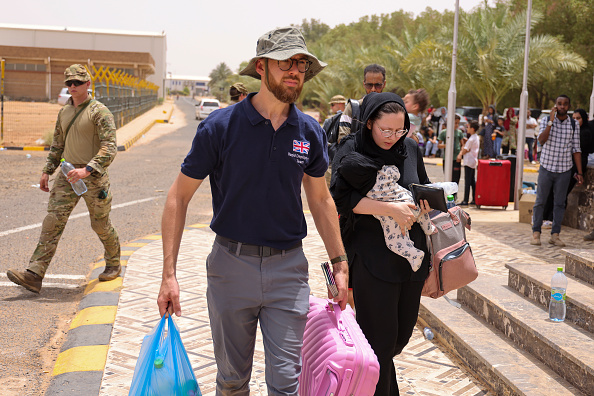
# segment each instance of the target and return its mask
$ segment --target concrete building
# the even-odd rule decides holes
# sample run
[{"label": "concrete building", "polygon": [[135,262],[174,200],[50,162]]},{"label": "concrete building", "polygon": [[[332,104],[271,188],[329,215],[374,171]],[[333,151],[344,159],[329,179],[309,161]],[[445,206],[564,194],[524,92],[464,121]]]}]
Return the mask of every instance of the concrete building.
[{"label": "concrete building", "polygon": [[166,52],[167,48],[165,32],[140,32],[62,27],[0,24],[0,58],[5,60],[5,95],[16,98],[26,98],[34,100],[56,99],[63,85],[63,71],[69,64],[78,63],[98,67],[103,66],[121,70],[131,75],[151,82],[159,86],[159,96],[164,94],[163,88],[166,74]]},{"label": "concrete building", "polygon": [[165,88],[166,86],[166,92],[176,92],[174,91],[182,92],[186,86],[188,87],[191,96],[201,96],[209,94],[209,89],[208,84],[211,78],[204,76],[191,76],[177,75],[169,74],[166,79]]}]

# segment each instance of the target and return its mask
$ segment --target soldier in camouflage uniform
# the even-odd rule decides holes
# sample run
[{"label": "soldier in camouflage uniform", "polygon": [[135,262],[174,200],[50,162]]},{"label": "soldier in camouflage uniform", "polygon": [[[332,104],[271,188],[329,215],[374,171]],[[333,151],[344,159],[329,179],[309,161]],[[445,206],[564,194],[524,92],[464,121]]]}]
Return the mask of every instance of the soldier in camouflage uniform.
[{"label": "soldier in camouflage uniform", "polygon": [[30,261],[28,269],[24,271],[8,270],[7,275],[11,281],[35,293],[40,293],[42,281],[70,215],[80,198],[73,190],[71,184],[83,178],[88,190],[82,195],[90,214],[92,228],[98,235],[105,248],[104,254],[106,265],[104,272],[99,275],[99,281],[113,280],[118,277],[121,271],[120,260],[120,245],[118,235],[109,218],[112,197],[107,169],[117,153],[116,130],[113,115],[106,106],[92,98],[87,91],[90,85],[90,76],[84,66],[76,64],[65,69],[65,82],[71,95],[67,103],[59,112],[52,143],[40,181],[40,189],[49,193],[49,177],[57,170],[62,157],[76,167],[65,176],[59,169],[51,191],[48,206],[48,213],[43,222],[40,239]]},{"label": "soldier in camouflage uniform", "polygon": [[246,98],[249,92],[248,91],[244,85],[244,84],[238,82],[232,85],[229,92],[230,98],[233,103],[237,103]]}]

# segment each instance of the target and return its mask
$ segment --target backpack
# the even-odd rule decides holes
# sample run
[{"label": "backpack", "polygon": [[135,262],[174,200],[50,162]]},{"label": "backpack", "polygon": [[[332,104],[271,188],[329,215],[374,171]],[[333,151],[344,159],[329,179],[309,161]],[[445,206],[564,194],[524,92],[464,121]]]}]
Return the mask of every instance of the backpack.
[{"label": "backpack", "polygon": [[[331,163],[337,150],[339,132],[339,128],[341,125],[340,120],[343,113],[339,112],[324,123],[323,128],[326,133],[328,145],[328,152],[330,161]],[[360,108],[359,101],[354,99],[349,99],[349,103],[351,103],[352,115],[352,119],[358,119],[360,115]],[[358,127],[353,127],[352,121],[350,125],[351,129],[350,133],[354,133]],[[348,124],[343,123],[343,127]]]},{"label": "backpack", "polygon": [[[453,290],[463,287],[477,278],[478,272],[470,246],[465,237],[465,227],[470,231],[471,221],[470,216],[457,205],[445,212],[440,212],[431,219],[437,230],[434,234],[428,236],[428,244],[431,257],[429,274],[424,283],[422,295],[437,299],[442,296],[447,299],[446,294]],[[448,300],[453,305],[458,306],[458,304]]]}]

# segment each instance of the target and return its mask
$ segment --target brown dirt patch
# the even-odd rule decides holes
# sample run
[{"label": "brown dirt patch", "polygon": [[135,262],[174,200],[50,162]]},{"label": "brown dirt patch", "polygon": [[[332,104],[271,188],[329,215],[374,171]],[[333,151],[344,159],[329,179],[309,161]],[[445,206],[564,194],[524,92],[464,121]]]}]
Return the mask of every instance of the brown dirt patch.
[{"label": "brown dirt patch", "polygon": [[37,146],[44,145],[39,142],[46,133],[53,133],[58,113],[62,106],[54,103],[22,102],[16,101],[4,101],[3,124],[4,146]]}]

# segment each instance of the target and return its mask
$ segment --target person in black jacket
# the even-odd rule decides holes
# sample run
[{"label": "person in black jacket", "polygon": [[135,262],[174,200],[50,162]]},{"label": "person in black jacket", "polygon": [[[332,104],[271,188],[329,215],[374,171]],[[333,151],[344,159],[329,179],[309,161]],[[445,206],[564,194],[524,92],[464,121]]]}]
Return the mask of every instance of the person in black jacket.
[{"label": "person in black jacket", "polygon": [[[365,197],[366,192],[373,187],[376,179],[367,177],[370,169],[376,172],[385,165],[396,165],[401,175],[398,184],[406,188],[412,183],[426,184],[430,183],[424,166],[422,153],[415,141],[405,137],[410,125],[402,99],[394,93],[370,93],[365,98],[362,105],[363,123],[357,133],[345,137],[341,142],[333,162],[333,171],[330,189],[340,215],[341,233],[349,261],[357,320],[361,328],[378,358],[380,365],[380,376],[376,389],[375,396],[399,395],[393,357],[401,352],[410,339],[417,319],[422,289],[429,270],[429,255],[425,235],[411,210],[416,205],[409,203],[383,202]],[[408,230],[415,247],[426,253],[420,268],[415,273],[406,259],[387,248],[381,223],[374,215],[391,216],[403,231]],[[361,162],[361,168],[342,166],[354,158]],[[431,210],[427,202],[423,200],[420,205],[422,212],[427,213]],[[346,181],[359,178],[356,186]],[[343,174],[356,171],[359,175]]]}]

